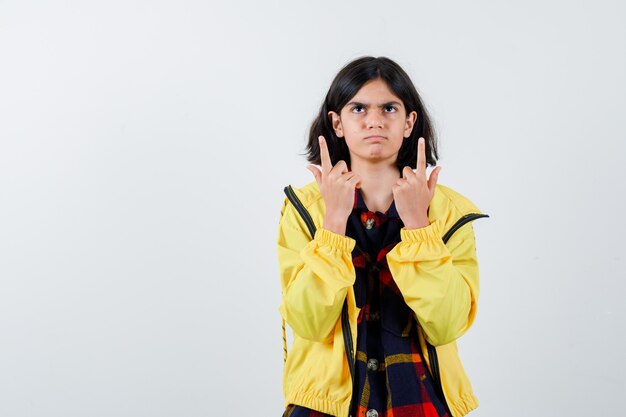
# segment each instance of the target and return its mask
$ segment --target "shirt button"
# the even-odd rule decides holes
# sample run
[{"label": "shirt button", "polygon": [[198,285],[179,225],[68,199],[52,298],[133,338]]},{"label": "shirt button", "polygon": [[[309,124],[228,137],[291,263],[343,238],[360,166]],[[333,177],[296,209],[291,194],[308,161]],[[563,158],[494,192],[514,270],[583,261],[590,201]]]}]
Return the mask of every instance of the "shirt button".
[{"label": "shirt button", "polygon": [[367,368],[374,371],[378,369],[378,361],[375,359],[369,359],[367,363]]},{"label": "shirt button", "polygon": [[366,417],[378,417],[378,413],[375,409],[371,409],[366,412]]}]

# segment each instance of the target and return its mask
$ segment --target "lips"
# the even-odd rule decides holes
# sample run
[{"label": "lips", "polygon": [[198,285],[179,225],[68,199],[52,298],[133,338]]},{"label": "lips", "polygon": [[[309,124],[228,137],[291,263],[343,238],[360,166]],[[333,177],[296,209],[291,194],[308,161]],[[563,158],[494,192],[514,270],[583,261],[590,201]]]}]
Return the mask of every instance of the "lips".
[{"label": "lips", "polygon": [[368,136],[370,137],[366,137],[365,140],[370,141],[381,141],[385,139],[384,137],[380,136]]}]

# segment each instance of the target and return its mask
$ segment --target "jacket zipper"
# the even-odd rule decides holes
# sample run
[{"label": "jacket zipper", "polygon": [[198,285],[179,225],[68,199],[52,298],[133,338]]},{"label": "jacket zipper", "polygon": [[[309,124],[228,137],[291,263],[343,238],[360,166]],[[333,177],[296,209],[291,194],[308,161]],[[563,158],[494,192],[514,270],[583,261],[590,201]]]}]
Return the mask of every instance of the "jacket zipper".
[{"label": "jacket zipper", "polygon": [[[435,347],[426,341],[429,358],[430,367],[432,371],[431,375],[434,382],[437,393],[448,410],[449,408],[443,390],[442,383],[439,370],[437,353]],[[444,245],[456,231],[465,224],[476,219],[489,216],[485,214],[474,213],[470,213],[461,217],[444,235],[442,238]]]},{"label": "jacket zipper", "polygon": [[[342,332],[344,340],[344,345],[350,372],[353,390],[354,389],[355,373],[354,367],[355,367],[354,353],[352,333],[350,327],[347,305],[347,297],[344,301],[341,315],[342,325]],[[315,225],[309,213],[295,193],[290,184],[283,189],[285,193],[300,215],[309,230],[312,239],[314,238],[316,229]],[[359,247],[358,249],[363,252]]]},{"label": "jacket zipper", "polygon": [[348,360],[349,368],[353,385],[354,387],[355,367],[353,342],[350,326],[348,313],[347,306],[347,296],[342,309],[342,327],[344,339],[345,348]]},{"label": "jacket zipper", "polygon": [[454,232],[455,232],[461,227],[465,224],[476,219],[484,217],[490,217],[486,214],[470,213],[463,216],[450,228],[448,232],[447,231],[441,239],[446,243]]},{"label": "jacket zipper", "polygon": [[304,221],[311,235],[311,239],[313,239],[315,234],[316,228],[312,219],[310,215],[297,196],[290,185],[289,185],[284,188],[284,192],[285,192],[288,198],[294,206]]},{"label": "jacket zipper", "polygon": [[[341,314],[342,320],[342,330],[346,354],[349,366],[351,377],[353,390],[354,390],[355,374],[355,363],[352,332],[351,332],[347,307],[347,298],[345,298]],[[449,409],[443,390],[442,383],[440,376],[436,348],[426,341],[429,357],[430,366],[432,371],[432,377],[434,381],[436,390],[447,409]],[[314,223],[310,215],[297,196],[290,185],[284,188],[285,193],[305,222],[313,240],[315,234],[316,228]],[[456,231],[465,224],[478,218],[489,217],[487,214],[474,213],[470,213],[461,217],[455,223],[444,235],[442,238],[444,245]],[[365,253],[362,249],[356,246],[359,251]],[[352,403],[349,408],[352,409]]]}]

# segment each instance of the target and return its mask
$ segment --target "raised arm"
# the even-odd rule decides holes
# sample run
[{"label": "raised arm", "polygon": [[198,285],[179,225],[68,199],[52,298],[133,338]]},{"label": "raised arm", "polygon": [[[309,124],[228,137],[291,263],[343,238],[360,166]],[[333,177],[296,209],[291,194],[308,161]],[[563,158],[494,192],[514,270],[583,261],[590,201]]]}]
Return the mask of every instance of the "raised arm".
[{"label": "raised arm", "polygon": [[476,313],[479,290],[479,274],[474,234],[472,224],[468,222],[455,232],[445,245],[442,239],[442,220],[437,220],[424,227],[410,230],[401,229],[401,241],[386,255],[390,271],[407,304],[414,312],[430,343],[435,346],[446,344],[455,340],[465,333],[473,323]]},{"label": "raised arm", "polygon": [[279,309],[282,316],[298,336],[311,340],[321,342],[328,342],[332,340],[333,330],[339,318],[348,287],[353,286],[356,276],[351,253],[356,243],[354,239],[333,232],[323,228],[317,228],[313,241],[297,217],[298,213],[286,198],[279,225],[277,244],[282,293],[282,300]]},{"label": "raised arm", "polygon": [[321,170],[311,165],[308,168],[313,174],[319,187],[326,210],[323,226],[316,229],[314,238],[311,240],[304,224],[295,208],[285,199],[279,224],[278,243],[278,252],[282,291],[282,301],[279,309],[284,319],[299,336],[316,341],[326,341],[332,336],[332,332],[339,318],[348,288],[353,285],[356,278],[351,253],[357,241],[345,235],[346,224],[353,205],[355,188],[360,181],[360,176],[348,170],[346,162],[340,159],[334,167],[325,139],[319,136]]}]

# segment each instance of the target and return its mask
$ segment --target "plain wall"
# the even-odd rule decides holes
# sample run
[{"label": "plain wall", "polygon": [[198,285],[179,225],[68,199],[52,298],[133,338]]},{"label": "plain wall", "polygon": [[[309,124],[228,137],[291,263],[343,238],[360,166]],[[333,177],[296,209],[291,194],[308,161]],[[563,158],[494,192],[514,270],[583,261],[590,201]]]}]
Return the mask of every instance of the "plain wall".
[{"label": "plain wall", "polygon": [[282,414],[282,352],[276,236],[284,185],[302,186],[314,180],[302,155],[309,127],[336,72],[348,62],[362,55],[389,56],[409,73],[431,112],[440,138],[440,182],[465,195],[491,217],[473,222],[482,281],[476,323],[458,342],[462,361],[481,404],[472,417],[613,415],[623,408],[625,303],[624,211],[626,75],[626,7],[619,1],[433,2],[287,2],[115,1],[47,2],[1,1],[0,6],[0,408],[1,416],[226,416]]}]

